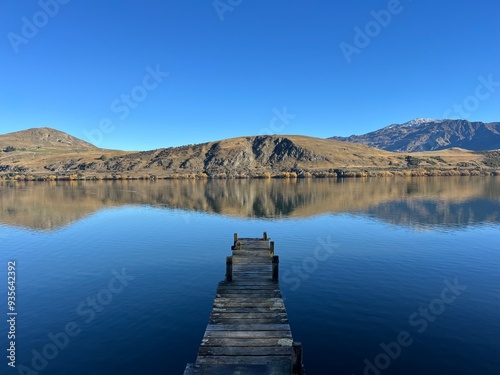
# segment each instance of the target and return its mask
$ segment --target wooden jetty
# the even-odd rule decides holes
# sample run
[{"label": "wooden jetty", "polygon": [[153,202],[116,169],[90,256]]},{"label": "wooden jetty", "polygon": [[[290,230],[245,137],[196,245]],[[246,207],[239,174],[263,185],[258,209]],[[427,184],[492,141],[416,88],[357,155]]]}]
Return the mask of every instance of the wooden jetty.
[{"label": "wooden jetty", "polygon": [[274,244],[264,231],[263,238],[239,238],[235,232],[231,255],[226,258],[226,279],[219,283],[208,323],[195,364],[187,364],[184,375],[243,375],[266,374],[280,375],[284,374],[304,375],[301,343],[293,341],[286,311],[279,286],[279,257],[274,255]]}]

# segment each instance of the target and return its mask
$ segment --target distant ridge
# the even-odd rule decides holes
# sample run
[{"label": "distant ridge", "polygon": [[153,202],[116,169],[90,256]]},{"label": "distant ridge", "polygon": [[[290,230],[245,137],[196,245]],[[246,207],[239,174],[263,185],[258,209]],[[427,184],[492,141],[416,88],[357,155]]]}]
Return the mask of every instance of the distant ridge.
[{"label": "distant ridge", "polygon": [[39,128],[31,128],[26,130],[0,135],[0,149],[4,149],[9,146],[19,149],[55,148],[74,149],[97,149],[97,147],[89,143],[68,134],[64,132],[47,127],[43,127]]},{"label": "distant ridge", "polygon": [[483,151],[500,149],[500,122],[487,123],[479,122],[470,122],[466,120],[440,120],[419,118],[402,124],[393,124],[378,130],[362,135],[352,135],[348,137],[331,137],[330,139],[364,144],[373,147],[389,151],[406,152],[435,151],[454,147],[477,151]]}]

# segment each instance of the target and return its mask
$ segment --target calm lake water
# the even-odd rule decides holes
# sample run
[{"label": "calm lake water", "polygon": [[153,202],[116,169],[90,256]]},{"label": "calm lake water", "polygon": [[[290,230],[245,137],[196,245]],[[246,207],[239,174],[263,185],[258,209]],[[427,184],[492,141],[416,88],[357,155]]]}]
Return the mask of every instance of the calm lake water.
[{"label": "calm lake water", "polygon": [[266,230],[276,244],[276,254],[280,256],[280,283],[295,340],[303,342],[305,367],[309,375],[413,374],[500,375],[500,179],[494,177],[446,178],[313,180],[286,181],[280,180],[195,181],[43,183],[0,183],[0,301],[3,318],[0,327],[1,352],[7,352],[7,261],[17,261],[16,369],[9,368],[4,354],[0,364],[1,374],[99,375],[110,374],[182,374],[186,363],[194,361],[208,320],[217,283],[223,279],[234,231],[243,237],[258,237]]}]

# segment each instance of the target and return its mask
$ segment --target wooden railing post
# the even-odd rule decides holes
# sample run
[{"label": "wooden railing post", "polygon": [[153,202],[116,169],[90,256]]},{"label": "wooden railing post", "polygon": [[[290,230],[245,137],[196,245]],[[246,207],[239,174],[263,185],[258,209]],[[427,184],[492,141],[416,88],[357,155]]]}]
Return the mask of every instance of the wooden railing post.
[{"label": "wooden railing post", "polygon": [[278,282],[279,278],[279,256],[273,256],[272,259],[272,281]]},{"label": "wooden railing post", "polygon": [[274,255],[274,241],[270,241],[270,256],[273,257]]},{"label": "wooden railing post", "polygon": [[234,243],[235,245],[238,240],[238,233],[234,233]]},{"label": "wooden railing post", "polygon": [[226,259],[226,280],[227,282],[231,282],[233,279],[233,263],[232,256],[227,256]]},{"label": "wooden railing post", "polygon": [[268,240],[267,232],[263,232],[263,240]]},{"label": "wooden railing post", "polygon": [[303,371],[302,358],[303,353],[302,350],[302,344],[299,342],[293,342],[293,350],[292,363],[292,367],[291,371],[293,375],[303,375]]}]

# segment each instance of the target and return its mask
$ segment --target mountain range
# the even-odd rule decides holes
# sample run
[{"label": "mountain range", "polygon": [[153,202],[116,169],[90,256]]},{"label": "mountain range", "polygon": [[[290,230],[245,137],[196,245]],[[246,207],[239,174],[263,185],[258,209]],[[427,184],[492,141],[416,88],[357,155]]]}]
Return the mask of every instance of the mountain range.
[{"label": "mountain range", "polygon": [[[415,152],[401,151],[399,146],[395,147],[398,152],[384,150],[352,140],[348,142],[335,139],[324,139],[295,135],[271,135],[240,137],[199,144],[137,152],[102,149],[65,133],[51,128],[35,128],[8,134],[0,135],[0,179],[79,179],[182,178],[271,177],[323,177],[334,176],[415,175],[500,174],[500,151],[477,152],[455,147],[434,151]],[[402,125],[392,125],[380,130],[379,138],[400,145],[391,134],[407,134],[406,141],[413,140],[413,150],[419,149],[416,144],[431,139],[432,130],[423,135],[425,129],[455,129],[459,122],[418,119]],[[463,134],[474,129],[474,138],[482,138],[482,144],[486,144],[484,137],[489,138],[493,146],[497,123],[490,124],[470,123],[462,120]],[[456,136],[446,133],[451,146]],[[415,135],[409,136],[416,128],[420,138]],[[487,125],[487,130],[480,130]]]},{"label": "mountain range", "polygon": [[471,122],[464,120],[437,120],[420,118],[401,124],[393,124],[378,130],[362,135],[352,135],[348,137],[331,137],[330,139],[348,142],[359,143],[389,151],[406,152],[432,151],[455,147],[476,151],[500,149],[500,122],[487,123],[479,122]]}]

